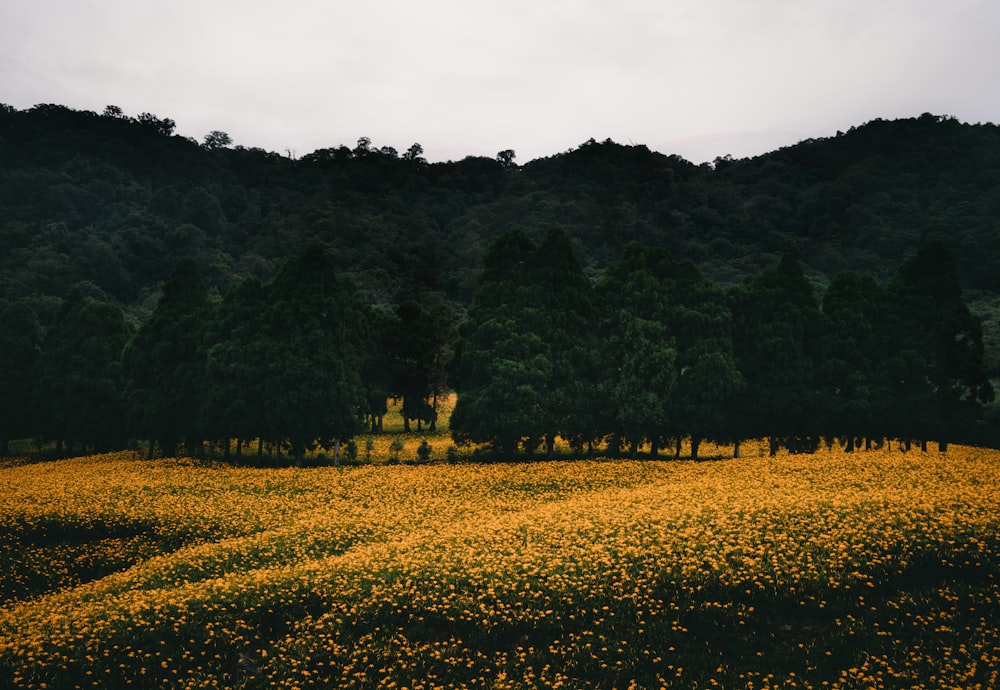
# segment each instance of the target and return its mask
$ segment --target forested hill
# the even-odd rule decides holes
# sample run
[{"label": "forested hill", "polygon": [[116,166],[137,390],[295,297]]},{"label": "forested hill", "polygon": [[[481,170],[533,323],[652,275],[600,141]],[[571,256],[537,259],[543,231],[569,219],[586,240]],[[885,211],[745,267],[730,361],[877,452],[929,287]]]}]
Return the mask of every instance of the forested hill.
[{"label": "forested hill", "polygon": [[637,146],[590,140],[570,151],[518,165],[511,153],[428,164],[418,143],[402,153],[363,138],[354,145],[322,149],[298,158],[232,144],[219,132],[200,142],[174,135],[174,121],[147,113],[131,118],[112,106],[100,114],[45,104],[23,111],[0,105],[0,298],[6,301],[29,299],[40,316],[53,313],[72,285],[87,281],[140,320],[152,311],[160,285],[180,256],[194,257],[209,287],[221,294],[242,277],[271,278],[288,258],[316,240],[333,251],[338,264],[371,304],[396,304],[424,292],[435,291],[463,305],[471,300],[484,251],[501,232],[517,227],[538,241],[553,225],[564,228],[589,276],[596,278],[630,240],[668,249],[676,259],[692,259],[710,279],[728,285],[775,263],[783,252],[794,250],[812,281],[822,287],[837,271],[854,268],[885,280],[923,243],[940,239],[956,254],[966,289],[1000,291],[1000,128],[929,115],[894,121],[877,120],[825,139],[811,140],[749,160],[717,159],[714,165],[698,165]]}]

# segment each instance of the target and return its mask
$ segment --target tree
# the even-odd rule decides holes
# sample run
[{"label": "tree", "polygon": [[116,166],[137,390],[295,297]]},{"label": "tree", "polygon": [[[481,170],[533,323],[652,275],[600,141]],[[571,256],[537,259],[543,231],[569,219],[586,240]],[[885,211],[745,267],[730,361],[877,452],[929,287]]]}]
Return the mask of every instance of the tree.
[{"label": "tree", "polygon": [[741,434],[739,426],[739,395],[743,390],[744,381],[734,359],[732,333],[732,315],[723,292],[705,278],[692,262],[674,260],[667,252],[656,252],[652,266],[666,301],[664,317],[667,330],[676,337],[676,384],[669,402],[678,452],[684,435],[690,438],[692,457],[696,459],[702,440],[734,443],[734,454],[738,454]]},{"label": "tree", "polygon": [[55,323],[46,335],[38,365],[38,375],[33,406],[41,434],[65,444],[70,452],[77,442],[85,449],[104,451],[125,446],[127,425],[124,390],[125,380],[121,365],[121,355],[130,335],[120,307],[89,297],[80,286],[73,288],[64,301]]},{"label": "tree", "polygon": [[596,339],[590,327],[597,316],[592,287],[577,261],[567,235],[559,228],[552,228],[538,247],[521,232],[509,232],[497,239],[487,253],[484,271],[458,344],[451,379],[460,395],[451,423],[457,439],[490,440],[506,453],[523,440],[529,449],[544,441],[547,454],[553,454],[556,435],[581,446],[596,436]]},{"label": "tree", "polygon": [[737,427],[733,424],[733,416],[736,412],[734,402],[743,389],[743,378],[728,347],[721,344],[711,346],[704,340],[699,346],[684,353],[683,360],[689,363],[681,369],[676,390],[674,411],[678,427],[690,437],[692,459],[697,459],[701,440],[735,443],[734,455],[739,456],[738,445],[740,440]]},{"label": "tree", "polygon": [[426,402],[432,391],[434,368],[438,346],[435,336],[434,324],[418,302],[410,300],[402,303],[395,309],[395,316],[388,334],[388,343],[393,378],[392,391],[403,398],[402,412],[404,421],[404,431],[410,432],[410,420],[418,420],[418,430],[424,421],[433,422],[436,418],[436,411]]},{"label": "tree", "polygon": [[554,439],[558,435],[579,447],[595,438],[597,434],[597,339],[593,325],[598,317],[593,287],[579,264],[568,236],[560,226],[550,230],[529,261],[523,290],[530,303],[525,306],[524,313],[528,328],[539,337],[548,351],[551,364],[541,403],[541,425],[545,430],[546,453],[551,456],[554,449]]},{"label": "tree", "polygon": [[607,392],[610,426],[605,429],[611,435],[627,442],[634,457],[643,441],[651,441],[654,450],[670,424],[670,396],[676,384],[676,351],[663,323],[620,311],[613,318],[613,334],[605,341],[608,373],[604,385]]},{"label": "tree", "polygon": [[423,156],[424,150],[421,144],[417,143],[413,143],[402,156],[403,160],[423,164],[427,163],[426,159]]},{"label": "tree", "polygon": [[385,390],[403,398],[404,431],[409,432],[411,420],[417,420],[419,431],[425,421],[433,431],[437,420],[437,399],[447,388],[445,364],[450,356],[454,332],[454,309],[439,293],[423,292],[418,300],[406,300],[396,307],[394,313],[388,316],[383,324],[382,355],[388,362],[381,365],[390,372],[389,380],[385,382],[376,370],[368,374],[381,383],[374,388],[382,391],[382,401],[373,400],[373,404],[385,406]]},{"label": "tree", "polygon": [[267,301],[262,320],[263,336],[265,395],[268,406],[268,427],[264,432],[272,438],[283,440],[300,466],[306,450],[316,445],[335,451],[335,462],[339,461],[339,444],[359,431],[359,415],[365,404],[365,392],[360,380],[361,342],[364,338],[362,308],[353,290],[337,274],[329,257],[320,246],[313,244],[288,261],[268,288]]},{"label": "tree", "polygon": [[884,292],[870,275],[843,271],[835,276],[824,296],[821,354],[817,374],[824,402],[824,432],[829,436],[839,436],[845,439],[845,450],[854,450],[856,438],[864,437],[869,447],[873,436],[885,434],[891,409],[887,365],[889,333],[885,327],[887,305]]},{"label": "tree", "polygon": [[603,381],[604,388],[610,395],[610,414],[604,416],[613,422],[612,433],[630,443],[634,455],[638,446],[649,440],[653,455],[665,438],[674,437],[679,452],[682,439],[689,435],[695,457],[702,439],[739,442],[739,432],[734,423],[738,395],[744,384],[733,358],[730,313],[723,294],[688,261],[677,261],[666,251],[631,243],[624,248],[621,258],[609,267],[598,287],[602,300]]},{"label": "tree", "polygon": [[236,439],[236,453],[240,456],[243,441],[260,436],[267,427],[267,400],[265,396],[265,346],[262,315],[266,305],[264,287],[255,279],[250,278],[232,287],[214,311],[214,317],[207,338],[205,361],[206,388],[202,409],[202,421],[207,437],[224,443],[224,453],[228,456],[231,439]]},{"label": "tree", "polygon": [[676,343],[666,325],[667,294],[650,268],[654,252],[637,243],[629,243],[617,261],[611,264],[596,288],[600,306],[600,392],[604,435],[625,441],[635,455],[642,442],[649,441],[656,448],[660,440],[667,432],[670,422],[670,402],[677,378],[676,362],[677,356]]},{"label": "tree", "polygon": [[229,146],[233,144],[231,136],[225,132],[217,130],[214,130],[205,135],[203,142],[204,147],[208,149],[213,150],[230,147]]},{"label": "tree", "polygon": [[980,321],[969,310],[963,300],[957,265],[951,252],[939,241],[926,245],[904,262],[888,286],[894,342],[890,362],[897,384],[894,391],[893,408],[897,410],[896,425],[904,438],[937,438],[945,449],[950,438],[962,435],[979,415],[983,403],[991,401],[994,394],[983,365],[983,335]]},{"label": "tree", "polygon": [[531,291],[526,287],[530,261],[537,248],[522,231],[508,231],[496,239],[487,250],[475,295],[466,319],[460,327],[454,355],[449,366],[448,377],[459,396],[451,420],[451,430],[456,442],[491,443],[496,451],[502,454],[514,452],[521,441],[527,438],[540,439],[544,433],[539,423],[543,397],[551,368],[551,356],[543,341],[530,327]]},{"label": "tree", "polygon": [[176,265],[168,280],[164,283],[162,294],[150,319],[144,323],[126,346],[123,356],[128,378],[127,396],[136,431],[150,441],[150,452],[155,443],[165,455],[172,456],[183,439],[189,453],[197,452],[201,440],[200,415],[205,379],[203,337],[208,327],[210,315],[207,290],[193,259],[181,259]]},{"label": "tree", "polygon": [[516,167],[516,163],[514,161],[516,154],[514,150],[510,149],[506,149],[498,152],[495,159],[500,163],[503,168],[511,168]]},{"label": "tree", "polygon": [[391,337],[395,324],[395,314],[387,310],[379,309],[371,309],[366,312],[366,348],[362,349],[360,368],[365,404],[361,411],[361,416],[366,422],[371,433],[382,432],[384,416],[388,411],[388,402],[393,382]]},{"label": "tree", "polygon": [[820,430],[817,417],[818,396],[814,369],[821,315],[812,288],[795,256],[785,253],[777,267],[763,270],[746,284],[730,291],[735,359],[744,381],[747,398],[740,405],[747,422],[746,437],[770,437],[770,451],[773,456],[781,444],[786,443],[794,450],[809,449]]},{"label": "tree", "polygon": [[452,434],[456,442],[490,443],[499,455],[505,456],[515,452],[521,441],[541,438],[545,431],[541,424],[545,386],[551,377],[551,358],[547,349],[537,334],[521,332],[513,321],[491,319],[467,330],[461,346],[462,367],[453,376],[459,397],[451,419]]},{"label": "tree", "polygon": [[355,149],[353,151],[353,155],[358,158],[366,156],[372,152],[372,140],[366,136],[362,136],[357,141]]},{"label": "tree", "polygon": [[171,136],[174,132],[176,125],[175,121],[169,118],[160,119],[155,115],[147,112],[143,112],[135,119],[139,124],[151,131],[161,136]]},{"label": "tree", "polygon": [[27,437],[36,432],[30,404],[34,394],[37,362],[41,348],[41,341],[36,316],[26,301],[20,300],[0,305],[0,361],[0,458],[9,454],[9,442],[14,439]]}]

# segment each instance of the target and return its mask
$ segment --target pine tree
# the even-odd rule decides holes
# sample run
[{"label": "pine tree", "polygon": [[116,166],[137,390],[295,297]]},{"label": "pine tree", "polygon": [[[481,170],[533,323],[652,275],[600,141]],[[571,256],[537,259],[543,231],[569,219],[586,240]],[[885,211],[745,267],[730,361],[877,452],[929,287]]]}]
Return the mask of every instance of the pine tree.
[{"label": "pine tree", "polygon": [[302,464],[305,451],[315,445],[335,449],[335,461],[339,444],[360,431],[359,415],[365,406],[365,392],[360,379],[362,342],[364,338],[362,307],[350,286],[337,275],[329,258],[319,245],[312,245],[301,254],[288,261],[267,289],[266,306],[262,317],[264,394],[268,407],[268,423],[262,434],[286,442],[298,466]]},{"label": "pine tree", "polygon": [[121,364],[121,355],[130,335],[121,310],[116,306],[87,296],[82,288],[76,286],[64,301],[55,323],[46,335],[38,366],[38,375],[33,409],[41,432],[47,437],[67,444],[69,451],[79,442],[85,449],[106,450],[124,447],[127,439],[126,413],[124,391],[125,380]]},{"label": "pine tree", "polygon": [[200,413],[205,389],[204,337],[210,322],[210,310],[207,291],[194,260],[181,259],[163,286],[163,292],[151,317],[139,330],[125,348],[124,359],[128,381],[127,395],[135,431],[151,441],[150,453],[155,442],[165,456],[174,456],[182,439],[189,453],[199,453],[202,434]]}]

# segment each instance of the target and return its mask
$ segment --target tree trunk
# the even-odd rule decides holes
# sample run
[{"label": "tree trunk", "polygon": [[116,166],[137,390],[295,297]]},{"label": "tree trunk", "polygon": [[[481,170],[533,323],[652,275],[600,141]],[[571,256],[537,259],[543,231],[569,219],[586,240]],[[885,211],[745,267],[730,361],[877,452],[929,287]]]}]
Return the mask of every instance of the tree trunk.
[{"label": "tree trunk", "polygon": [[948,449],[948,441],[938,441],[938,448],[940,453],[946,453]]},{"label": "tree trunk", "polygon": [[682,437],[677,437],[675,445],[675,459],[678,459],[680,457],[682,446]]},{"label": "tree trunk", "polygon": [[921,452],[927,453],[927,441],[922,439],[920,443],[921,448]]},{"label": "tree trunk", "polygon": [[776,437],[772,436],[769,439],[769,457],[776,457],[778,449],[780,445],[779,441]]},{"label": "tree trunk", "polygon": [[691,440],[691,458],[696,461],[698,458],[698,452],[701,441],[702,440],[692,435]]},{"label": "tree trunk", "polygon": [[854,439],[853,435],[849,435],[846,441],[844,451],[848,453],[852,453],[855,449]]},{"label": "tree trunk", "polygon": [[742,457],[741,452],[741,441],[737,440],[734,443],[734,447],[733,458],[738,459]]},{"label": "tree trunk", "polygon": [[545,438],[546,450],[546,455],[548,459],[552,459],[554,455],[554,434],[547,434]]},{"label": "tree trunk", "polygon": [[335,440],[334,449],[334,466],[339,468],[340,464],[341,441],[339,438]]}]

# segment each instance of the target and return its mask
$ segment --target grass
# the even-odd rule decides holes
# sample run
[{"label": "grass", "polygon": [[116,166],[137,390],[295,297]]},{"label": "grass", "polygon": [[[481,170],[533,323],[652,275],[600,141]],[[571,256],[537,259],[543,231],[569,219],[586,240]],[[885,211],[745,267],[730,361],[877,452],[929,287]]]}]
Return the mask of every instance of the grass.
[{"label": "grass", "polygon": [[189,460],[147,460],[125,453],[0,468],[0,686],[32,688],[115,687],[371,688],[950,687],[996,687],[1000,681],[1000,592],[998,586],[1000,452],[953,446],[948,454],[888,451],[749,458],[716,462],[614,460],[263,469],[201,465]]}]

